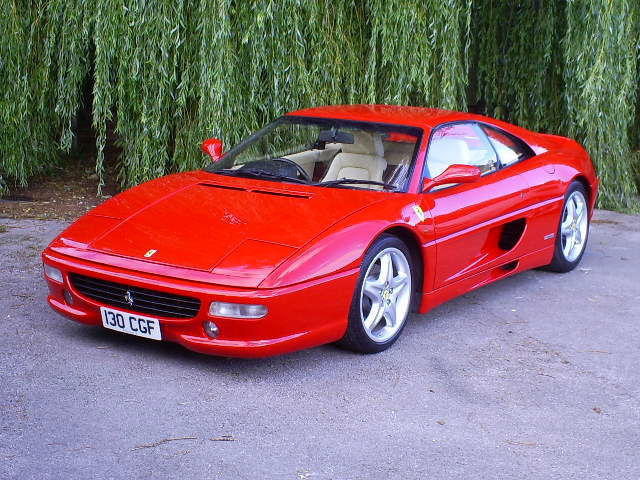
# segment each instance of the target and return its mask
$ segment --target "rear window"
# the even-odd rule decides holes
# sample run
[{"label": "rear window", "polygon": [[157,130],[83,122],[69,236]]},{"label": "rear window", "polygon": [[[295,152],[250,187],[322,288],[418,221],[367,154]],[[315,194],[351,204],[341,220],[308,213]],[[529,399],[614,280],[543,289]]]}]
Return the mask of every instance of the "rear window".
[{"label": "rear window", "polygon": [[524,142],[498,129],[484,125],[480,126],[486,134],[488,138],[498,155],[501,165],[505,167],[532,156],[532,151]]}]

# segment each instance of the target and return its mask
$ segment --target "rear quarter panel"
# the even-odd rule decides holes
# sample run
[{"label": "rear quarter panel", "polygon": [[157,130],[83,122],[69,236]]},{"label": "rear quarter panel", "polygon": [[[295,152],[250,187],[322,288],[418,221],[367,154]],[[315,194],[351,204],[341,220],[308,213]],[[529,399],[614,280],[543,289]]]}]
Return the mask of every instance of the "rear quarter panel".
[{"label": "rear quarter panel", "polygon": [[539,154],[521,163],[520,175],[528,186],[526,195],[527,225],[520,247],[525,252],[548,250],[550,258],[561,217],[565,194],[573,181],[578,180],[585,185],[589,197],[590,209],[588,213],[592,214],[597,195],[598,183],[594,167],[588,154],[577,142],[567,138],[542,134],[531,134],[530,139],[541,149]]},{"label": "rear quarter panel", "polygon": [[533,157],[536,161],[544,163],[552,167],[554,178],[563,196],[569,186],[575,179],[583,182],[589,195],[590,209],[591,215],[597,199],[599,182],[596,170],[591,158],[586,150],[575,140],[561,136],[546,134],[536,134],[537,142],[547,148],[547,153]]}]

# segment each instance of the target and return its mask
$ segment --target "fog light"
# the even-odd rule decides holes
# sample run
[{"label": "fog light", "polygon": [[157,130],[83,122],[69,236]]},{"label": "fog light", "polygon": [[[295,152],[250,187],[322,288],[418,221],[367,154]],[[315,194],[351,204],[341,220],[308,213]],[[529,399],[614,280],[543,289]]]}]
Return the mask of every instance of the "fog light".
[{"label": "fog light", "polygon": [[219,329],[215,323],[211,321],[205,321],[203,325],[204,325],[204,327],[205,331],[210,338],[216,338],[219,334]]},{"label": "fog light", "polygon": [[267,314],[268,310],[266,306],[262,305],[239,304],[220,302],[212,302],[208,313],[213,316],[236,318],[240,318],[255,319],[263,317]]},{"label": "fog light", "polygon": [[46,277],[54,281],[59,283],[63,283],[63,276],[61,271],[60,270],[45,263],[43,264],[44,268],[44,272]]},{"label": "fog light", "polygon": [[63,292],[63,294],[65,301],[68,305],[73,305],[74,301],[73,297],[69,291],[65,289]]}]

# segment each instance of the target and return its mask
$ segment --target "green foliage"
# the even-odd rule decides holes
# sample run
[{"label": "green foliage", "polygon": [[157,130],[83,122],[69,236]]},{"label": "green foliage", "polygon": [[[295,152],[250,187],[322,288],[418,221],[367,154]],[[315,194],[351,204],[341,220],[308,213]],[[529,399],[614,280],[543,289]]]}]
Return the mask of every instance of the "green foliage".
[{"label": "green foliage", "polygon": [[511,2],[497,2],[493,0],[475,0],[474,5],[474,32],[476,88],[474,102],[485,102],[486,113],[490,116],[500,118],[537,131],[543,130],[556,133],[563,131],[566,114],[564,110],[564,86],[562,74],[562,52],[560,44],[564,34],[563,19],[565,0],[550,0]]},{"label": "green foliage", "polygon": [[462,110],[471,108],[533,129],[573,136],[593,155],[603,181],[601,205],[620,209],[629,206],[638,190],[633,179],[639,173],[632,152],[640,146],[640,61],[640,4],[635,0],[522,0],[514,2],[478,0],[196,0],[7,0],[0,23],[0,179],[19,185],[56,164],[73,145],[76,120],[87,84],[92,87],[92,120],[97,150],[96,170],[102,185],[107,130],[113,124],[120,147],[119,176],[124,187],[170,172],[198,168],[206,162],[198,147],[205,137],[219,136],[229,145],[286,111],[313,105],[368,102],[421,105]]},{"label": "green foliage", "polygon": [[[47,62],[48,42],[48,27],[43,2],[32,2],[28,0],[9,0],[0,16],[0,176],[7,181],[24,186],[29,178],[48,169],[58,161],[57,150],[54,136],[60,124],[58,116],[55,111],[56,85],[50,75],[50,66]],[[0,190],[4,189],[4,180],[2,183]]]},{"label": "green foliage", "polygon": [[634,182],[632,143],[636,140],[629,136],[629,126],[634,123],[636,116],[636,99],[638,84],[638,55],[640,28],[640,6],[636,0],[594,0],[590,2],[570,1],[567,7],[567,31],[564,42],[566,98],[569,122],[568,133],[581,141],[594,159],[602,182],[601,193],[602,204],[625,208],[635,203],[636,186]]},{"label": "green foliage", "polygon": [[407,105],[429,105],[452,109],[464,109],[466,104],[466,86],[468,75],[467,53],[472,2],[460,0],[369,0],[367,17],[371,19],[368,67],[366,73],[368,102]]}]

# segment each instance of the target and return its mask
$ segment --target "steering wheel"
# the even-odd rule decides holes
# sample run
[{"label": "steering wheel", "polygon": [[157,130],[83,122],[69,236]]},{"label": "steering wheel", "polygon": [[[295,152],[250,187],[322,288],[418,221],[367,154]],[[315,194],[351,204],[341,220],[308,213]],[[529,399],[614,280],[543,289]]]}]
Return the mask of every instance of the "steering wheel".
[{"label": "steering wheel", "polygon": [[[305,170],[297,163],[289,159],[280,157],[276,157],[268,160],[256,160],[248,162],[242,165],[238,170],[247,170],[256,169],[301,181],[311,183],[311,179]],[[295,172],[294,173],[290,167],[294,167]],[[285,165],[278,165],[278,162],[283,164]],[[286,173],[282,172],[284,169]]]},{"label": "steering wheel", "polygon": [[292,160],[286,158],[280,157],[276,158],[273,158],[272,161],[280,162],[288,164],[294,166],[294,167],[300,175],[305,181],[310,182],[312,181],[311,177],[308,174],[300,165]]}]

